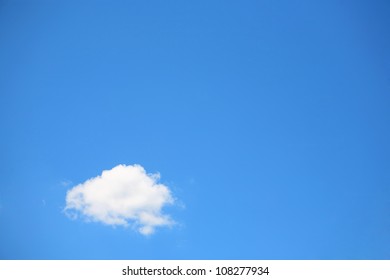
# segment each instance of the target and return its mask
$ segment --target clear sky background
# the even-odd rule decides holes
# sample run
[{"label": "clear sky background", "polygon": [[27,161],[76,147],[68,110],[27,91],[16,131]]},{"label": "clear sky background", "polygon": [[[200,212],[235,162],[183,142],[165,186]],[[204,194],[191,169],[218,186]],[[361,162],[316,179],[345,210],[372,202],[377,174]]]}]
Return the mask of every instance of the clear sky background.
[{"label": "clear sky background", "polygon": [[[152,1],[142,0],[114,1],[0,1],[0,259],[390,259],[390,2],[385,0],[323,1],[260,0],[256,1]],[[163,209],[176,221],[176,226],[157,228],[154,234],[146,237],[129,228],[113,227],[80,219],[72,220],[64,214],[66,192],[74,186],[119,164],[140,164],[150,173],[160,172],[162,183],[170,187],[176,203]]]}]

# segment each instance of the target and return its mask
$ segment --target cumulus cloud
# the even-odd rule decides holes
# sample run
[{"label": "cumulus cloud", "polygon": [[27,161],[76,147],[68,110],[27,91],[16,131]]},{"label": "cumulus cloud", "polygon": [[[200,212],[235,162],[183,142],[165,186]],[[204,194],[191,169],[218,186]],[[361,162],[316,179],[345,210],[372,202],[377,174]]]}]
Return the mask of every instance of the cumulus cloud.
[{"label": "cumulus cloud", "polygon": [[108,225],[131,226],[138,230],[142,235],[148,235],[154,232],[156,227],[167,226],[172,225],[174,222],[169,216],[162,213],[162,208],[166,205],[173,204],[174,200],[168,187],[157,182],[160,178],[159,174],[147,174],[144,168],[139,165],[119,165],[109,170],[103,171],[101,175],[90,179],[74,187],[67,192],[65,212],[72,218],[83,217],[89,220],[103,223]]}]

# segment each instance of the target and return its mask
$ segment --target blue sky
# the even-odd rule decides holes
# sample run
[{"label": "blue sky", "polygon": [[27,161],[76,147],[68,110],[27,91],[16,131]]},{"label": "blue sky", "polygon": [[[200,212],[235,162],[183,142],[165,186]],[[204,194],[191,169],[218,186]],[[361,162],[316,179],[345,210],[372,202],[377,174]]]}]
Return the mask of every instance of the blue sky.
[{"label": "blue sky", "polygon": [[[390,71],[389,2],[384,1],[106,1],[1,1],[0,8],[0,259],[390,259]],[[70,218],[64,213],[67,190],[120,164],[141,164],[148,173],[161,173],[160,182],[169,187],[177,202],[162,209],[176,222],[174,226],[157,228],[154,234],[145,236],[133,229]]]}]

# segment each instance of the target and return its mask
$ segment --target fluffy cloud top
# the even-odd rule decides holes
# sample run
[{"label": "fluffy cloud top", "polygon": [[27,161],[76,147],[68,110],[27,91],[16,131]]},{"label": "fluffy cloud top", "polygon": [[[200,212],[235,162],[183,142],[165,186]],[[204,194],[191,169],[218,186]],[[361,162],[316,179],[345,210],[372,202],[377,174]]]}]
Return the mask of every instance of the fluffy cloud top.
[{"label": "fluffy cloud top", "polygon": [[67,192],[65,212],[75,218],[81,215],[89,220],[100,222],[110,225],[119,225],[126,226],[130,225],[136,228],[141,234],[148,235],[153,233],[156,227],[163,226],[167,226],[173,224],[172,218],[162,213],[163,206],[169,204],[173,204],[173,199],[170,191],[167,186],[158,183],[159,178],[159,174],[147,174],[142,166],[138,165],[118,165],[112,169],[103,171],[101,175],[90,179],[76,186]]}]

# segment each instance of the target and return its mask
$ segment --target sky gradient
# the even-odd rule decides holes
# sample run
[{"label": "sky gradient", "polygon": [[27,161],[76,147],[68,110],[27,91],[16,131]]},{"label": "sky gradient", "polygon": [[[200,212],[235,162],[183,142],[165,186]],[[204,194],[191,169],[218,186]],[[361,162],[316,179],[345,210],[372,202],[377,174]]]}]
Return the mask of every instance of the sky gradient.
[{"label": "sky gradient", "polygon": [[[377,0],[337,1],[251,1],[44,1],[0,0],[0,259],[390,259],[390,17],[390,2]],[[163,209],[177,223],[171,227],[157,228],[154,234],[145,236],[131,229],[78,219],[72,220],[64,212],[67,190],[120,164],[143,166],[147,173],[161,173],[160,182],[169,187],[176,202]]]}]

